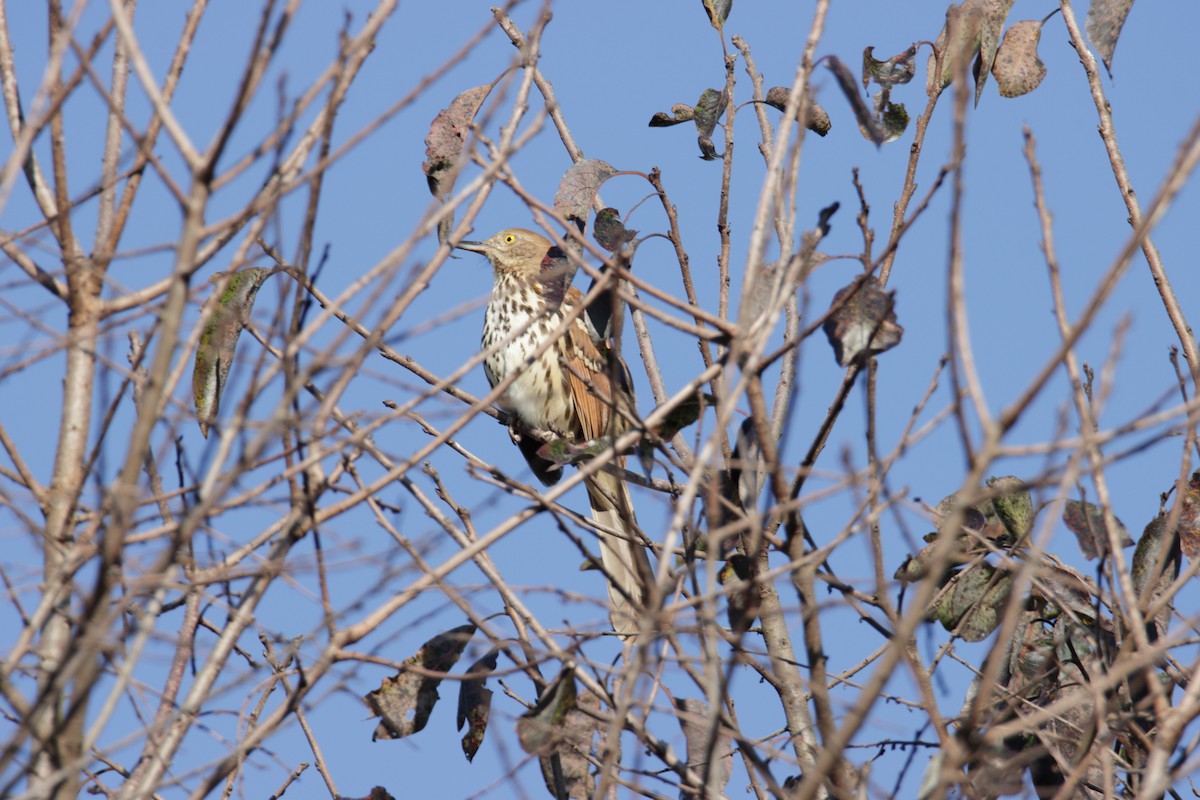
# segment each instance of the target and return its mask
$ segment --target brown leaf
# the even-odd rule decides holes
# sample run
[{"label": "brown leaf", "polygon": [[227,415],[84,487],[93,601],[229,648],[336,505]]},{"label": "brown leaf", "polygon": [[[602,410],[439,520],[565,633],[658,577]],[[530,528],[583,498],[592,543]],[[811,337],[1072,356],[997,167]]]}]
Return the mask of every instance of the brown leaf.
[{"label": "brown leaf", "polygon": [[1022,543],[1033,525],[1034,511],[1031,494],[1022,480],[1014,476],[991,477],[987,481],[987,486],[998,493],[992,500],[992,505],[997,515],[1011,536],[1013,543]]},{"label": "brown leaf", "polygon": [[212,281],[221,289],[212,301],[215,306],[207,324],[202,332],[194,361],[193,378],[193,400],[201,433],[205,437],[217,416],[225,382],[235,354],[237,342],[243,329],[249,321],[257,294],[264,282],[275,270],[262,267],[251,267],[234,273],[215,276]]},{"label": "brown leaf", "polygon": [[695,392],[688,398],[672,409],[658,425],[654,428],[653,433],[661,440],[669,440],[682,429],[693,424],[699,419],[705,408],[717,406],[717,398],[710,394],[702,392]]},{"label": "brown leaf", "polygon": [[[907,83],[912,77],[917,45],[913,45],[910,49],[886,61],[877,61],[873,56],[873,47],[866,48],[863,55],[863,86],[868,89],[872,81],[882,87],[873,97],[872,124],[866,124],[862,118],[858,118],[859,128],[864,137],[878,145],[896,140],[903,134],[910,120],[904,104],[891,102],[891,93],[893,86]],[[846,76],[839,74],[839,82],[844,81]],[[844,92],[849,89],[849,85],[843,85]],[[853,94],[858,95],[857,88]]]},{"label": "brown leaf", "polygon": [[872,82],[889,89],[894,86],[906,84],[911,81],[915,73],[915,58],[918,46],[914,44],[910,48],[883,61],[876,60],[873,55],[874,46],[865,48],[863,55],[862,84],[864,89],[868,89]]},{"label": "brown leaf", "polygon": [[[1164,595],[1180,573],[1181,565],[1180,553],[1181,537],[1174,531],[1169,530],[1167,525],[1168,515],[1160,515],[1148,524],[1138,542],[1131,564],[1131,579],[1142,608],[1148,608]],[[1171,615],[1171,604],[1165,604],[1153,620],[1154,639],[1165,634]]]},{"label": "brown leaf", "polygon": [[868,108],[849,69],[835,57],[829,56],[825,58],[826,65],[833,73],[842,92],[850,104],[859,128],[863,135],[878,146],[888,140],[888,135],[881,127],[874,117],[872,110]]},{"label": "brown leaf", "polygon": [[957,511],[961,516],[959,523],[962,529],[979,533],[984,533],[993,523],[998,521],[993,505],[990,500],[986,500],[976,505],[970,505],[963,507],[957,492],[942,499],[933,509],[933,518],[935,524],[941,531],[949,521],[953,519]]},{"label": "brown leaf", "polygon": [[626,229],[620,218],[620,212],[613,208],[606,208],[597,213],[593,228],[593,237],[600,246],[609,251],[619,251],[636,238],[637,231]]},{"label": "brown leaf", "polygon": [[1134,0],[1091,0],[1085,24],[1087,37],[1100,55],[1110,76],[1112,61],[1117,42]]},{"label": "brown leaf", "polygon": [[923,548],[914,556],[909,555],[893,574],[893,579],[908,583],[920,581],[930,574],[931,565],[935,554],[936,547],[931,544]]},{"label": "brown leaf", "polygon": [[805,127],[822,137],[826,136],[831,129],[831,121],[827,112],[820,104],[814,101],[810,101],[807,107],[804,121]]},{"label": "brown leaf", "polygon": [[[492,691],[485,686],[487,675],[482,674],[477,677],[465,679],[461,682],[458,705],[457,722],[457,729],[461,731],[465,723],[469,723],[468,730],[461,741],[463,751],[468,761],[472,761],[484,737],[489,716]],[[494,648],[469,667],[468,674],[489,673],[497,667],[498,649]]]},{"label": "brown leaf", "polygon": [[372,740],[402,738],[422,730],[439,696],[437,690],[442,678],[431,673],[447,673],[457,661],[476,629],[474,625],[467,624],[442,633],[429,640],[403,664],[421,668],[420,672],[403,668],[393,676],[384,679],[380,687],[368,693],[363,699],[374,716],[382,717],[373,734]]},{"label": "brown leaf", "polygon": [[612,449],[613,441],[612,437],[608,435],[591,440],[576,443],[564,438],[556,438],[540,446],[536,451],[536,455],[544,460],[560,466],[586,461]]},{"label": "brown leaf", "polygon": [[566,219],[584,223],[588,220],[592,202],[601,186],[606,180],[617,172],[616,168],[604,161],[596,159],[584,159],[574,164],[563,176],[557,189],[554,200],[554,208]]},{"label": "brown leaf", "polygon": [[1037,51],[1043,24],[1046,20],[1020,20],[1009,27],[998,49],[992,68],[992,75],[996,79],[999,92],[1003,97],[1014,98],[1032,91],[1040,84],[1048,72]]},{"label": "brown leaf", "polygon": [[590,692],[585,690],[577,696],[576,707],[567,712],[561,726],[562,739],[552,753],[540,756],[539,761],[545,783],[552,796],[570,798],[574,800],[592,800],[595,793],[595,780],[590,774],[591,764],[587,757],[592,749],[592,741],[599,728],[595,714],[600,711],[600,701]]},{"label": "brown leaf", "polygon": [[[823,137],[831,130],[831,122],[827,112],[819,103],[809,97],[806,107],[805,117],[803,121],[806,128]],[[763,102],[781,111],[785,111],[790,93],[789,87],[770,87],[764,98]]]},{"label": "brown leaf", "polygon": [[440,111],[432,122],[426,140],[426,160],[422,165],[431,192],[435,197],[444,198],[452,190],[455,179],[454,169],[459,159],[475,115],[494,86],[493,82],[465,90],[456,97],[447,108]]},{"label": "brown leaf", "polygon": [[371,791],[367,797],[355,799],[343,796],[339,796],[336,800],[396,800],[384,787],[376,786]]},{"label": "brown leaf", "polygon": [[729,15],[732,8],[733,0],[702,0],[704,8],[713,27],[719,32],[723,32],[723,26]]},{"label": "brown leaf", "polygon": [[698,140],[702,160],[714,160],[721,157],[715,150],[711,137],[719,119],[726,109],[728,98],[724,93],[712,88],[704,89],[694,108],[694,122],[698,132]]},{"label": "brown leaf", "polygon": [[769,89],[766,94],[763,102],[781,111],[786,110],[786,106],[790,95],[790,91],[789,87],[777,86]]},{"label": "brown leaf", "polygon": [[1002,570],[992,578],[991,583],[971,608],[965,611],[958,624],[959,636],[967,642],[981,642],[999,626],[1003,613],[1007,609],[1015,577],[1010,571]]},{"label": "brown leaf", "polygon": [[860,132],[867,138],[880,144],[894,141],[900,138],[906,130],[909,120],[909,116],[903,103],[894,103],[887,99],[885,91],[875,94],[873,99],[876,112],[876,129],[873,134],[860,128]]},{"label": "brown leaf", "polygon": [[845,367],[856,361],[868,358],[891,349],[900,342],[904,329],[896,323],[893,293],[884,290],[877,278],[870,277],[863,281],[854,283],[836,292],[831,305],[832,312],[823,327],[839,364]]},{"label": "brown leaf", "polygon": [[1002,742],[982,745],[967,764],[967,784],[973,790],[970,797],[991,798],[1022,794],[1025,788],[1025,772],[1036,748],[1030,748],[1025,737],[1012,737]]},{"label": "brown leaf", "polygon": [[517,720],[517,732],[522,749],[532,755],[547,755],[561,744],[565,733],[562,724],[568,712],[576,707],[577,698],[573,667],[565,667],[542,693],[535,707],[524,714]]},{"label": "brown leaf", "polygon": [[1050,606],[1055,614],[1061,611],[1068,611],[1081,617],[1092,617],[1096,613],[1093,604],[1093,597],[1099,593],[1093,579],[1066,565],[1053,561],[1048,561],[1039,566],[1036,579],[1030,589],[1030,596]]},{"label": "brown leaf", "polygon": [[974,566],[964,570],[955,576],[952,588],[943,594],[939,602],[927,612],[926,620],[941,622],[948,632],[958,629],[958,633],[964,640],[973,642],[982,641],[999,625],[1000,616],[1007,604],[1015,576],[1007,571],[999,572],[985,561]]},{"label": "brown leaf", "polygon": [[1005,20],[1015,0],[965,0],[964,7],[972,3],[978,6],[981,14],[979,51],[974,67],[974,74],[976,87],[975,96],[975,104],[977,105],[995,60]]},{"label": "brown leaf", "polygon": [[968,0],[959,5],[951,4],[946,11],[946,20],[934,45],[934,52],[928,59],[926,92],[931,96],[940,91],[951,83],[959,64],[973,58],[979,52],[980,32],[983,16],[978,2]]},{"label": "brown leaf", "polygon": [[[1022,714],[1032,714],[1040,707],[1056,706],[1057,714],[1030,728],[1048,756],[1031,766],[1031,778],[1040,796],[1052,797],[1064,777],[1082,768],[1085,783],[1100,787],[1105,781],[1099,766],[1106,743],[1104,737],[1095,737],[1096,710],[1094,701],[1100,694],[1096,688],[1089,685],[1089,677],[1100,677],[1107,667],[1102,653],[1116,648],[1110,638],[1101,646],[1092,623],[1082,625],[1061,617],[1054,625],[1053,637],[1056,644],[1053,659],[1057,666],[1058,678],[1053,684],[1045,683],[1042,692],[1027,705],[1019,706]],[[1101,793],[1088,790],[1075,792],[1074,797],[1099,798]]]},{"label": "brown leaf", "polygon": [[693,120],[694,116],[694,111],[692,107],[684,104],[677,104],[672,106],[672,115],[668,116],[665,112],[658,112],[653,115],[649,123],[649,127],[667,127]]},{"label": "brown leaf", "polygon": [[1035,604],[1028,604],[1020,612],[1009,641],[1007,675],[1004,687],[1016,697],[1029,698],[1038,696],[1046,684],[1056,679],[1057,673],[1054,657],[1054,642],[1041,615],[1040,607]]},{"label": "brown leaf", "polygon": [[[1106,555],[1110,552],[1108,535],[1104,520],[1104,508],[1094,504],[1069,499],[1064,505],[1063,520],[1065,524],[1078,538],[1080,549],[1085,558],[1092,559]],[[1114,517],[1117,527],[1116,536],[1123,548],[1134,544],[1122,522]]]},{"label": "brown leaf", "polygon": [[972,69],[976,87],[975,102],[977,106],[996,56],[1005,20],[1013,4],[1013,0],[965,0],[959,6],[951,5],[946,11],[946,21],[935,44],[935,53],[928,61],[927,92],[932,95],[951,83],[958,65],[971,58],[975,59]]},{"label": "brown leaf", "polygon": [[701,158],[705,160],[713,160],[721,157],[716,151],[711,138],[719,119],[727,107],[728,98],[725,93],[709,87],[703,91],[694,108],[680,103],[672,106],[672,117],[658,111],[649,122],[650,127],[666,127],[692,120],[698,130],[698,142],[701,152]]}]

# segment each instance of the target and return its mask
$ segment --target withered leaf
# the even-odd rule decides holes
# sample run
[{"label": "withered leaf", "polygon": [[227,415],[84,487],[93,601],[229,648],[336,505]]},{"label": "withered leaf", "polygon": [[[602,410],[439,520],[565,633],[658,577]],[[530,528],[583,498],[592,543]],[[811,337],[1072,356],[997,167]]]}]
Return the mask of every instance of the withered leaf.
[{"label": "withered leaf", "polygon": [[[1156,603],[1167,591],[1179,574],[1181,567],[1180,538],[1175,531],[1168,529],[1168,515],[1160,515],[1148,524],[1138,542],[1131,564],[1131,578],[1141,606],[1147,608]],[[1153,619],[1155,635],[1162,636],[1166,631],[1171,617],[1171,607],[1166,603]]]},{"label": "withered leaf", "polygon": [[1040,753],[1040,749],[1028,746],[1023,737],[1011,737],[1006,741],[982,745],[973,755],[967,766],[967,784],[972,790],[969,796],[993,798],[1022,794],[1025,787],[1025,770],[1033,758]]},{"label": "withered leaf", "polygon": [[935,44],[935,54],[930,57],[926,91],[931,95],[940,90],[952,81],[957,65],[974,56],[972,68],[975,85],[975,103],[978,103],[995,59],[1005,21],[1014,0],[965,0],[959,6],[951,5],[946,11],[946,21]]},{"label": "withered leaf", "polygon": [[[820,104],[810,97],[807,102],[805,116],[803,121],[806,128],[823,137],[831,130],[831,122],[827,112]],[[779,86],[770,88],[764,98],[763,102],[781,111],[785,111],[790,94],[790,88]]]},{"label": "withered leaf", "polygon": [[987,481],[988,487],[998,493],[992,500],[992,505],[997,515],[1011,536],[1013,542],[1022,542],[1031,529],[1034,518],[1034,509],[1031,495],[1023,480],[1014,476],[991,477]]},{"label": "withered leaf", "polygon": [[420,672],[403,668],[393,676],[384,679],[380,687],[368,693],[363,699],[374,716],[382,717],[373,734],[372,740],[404,738],[423,729],[435,704],[439,698],[437,688],[443,678],[437,675],[447,673],[458,660],[476,629],[471,623],[441,633],[429,640],[412,656],[402,664],[420,668]]},{"label": "withered leaf", "polygon": [[1003,613],[1007,607],[1016,576],[1006,570],[994,577],[991,584],[973,606],[965,612],[959,623],[959,636],[969,642],[982,641],[999,626]]},{"label": "withered leaf", "polygon": [[[891,91],[894,86],[909,83],[915,71],[915,57],[918,45],[914,44],[908,49],[883,62],[873,58],[873,47],[866,48],[863,57],[863,86],[867,89],[872,81],[880,86],[880,91],[873,97],[874,115],[883,143],[897,140],[906,130],[909,119],[905,105],[891,101]],[[876,141],[875,134],[860,127],[860,131],[870,140]]]},{"label": "withered leaf", "polygon": [[975,505],[964,506],[957,492],[943,498],[933,509],[934,524],[941,530],[953,518],[956,512],[960,514],[959,524],[961,528],[993,538],[989,532],[1000,524],[991,500],[986,500]]},{"label": "withered leaf", "polygon": [[426,160],[422,165],[431,192],[435,197],[444,198],[452,190],[455,179],[454,168],[458,161],[475,115],[494,86],[493,82],[465,90],[454,99],[449,106],[438,113],[432,122],[426,140]]},{"label": "withered leaf", "polygon": [[884,88],[906,84],[911,81],[915,73],[915,59],[918,45],[914,44],[909,48],[883,61],[875,59],[873,55],[874,46],[866,47],[863,54],[862,83],[865,90],[873,82]]},{"label": "withered leaf", "polygon": [[1093,579],[1066,565],[1055,561],[1048,561],[1040,566],[1030,590],[1031,598],[1038,600],[1058,611],[1068,611],[1081,617],[1091,617],[1095,615],[1092,598],[1099,592]]},{"label": "withered leaf", "polygon": [[541,694],[535,707],[524,714],[517,720],[517,732],[522,749],[532,755],[545,755],[550,753],[563,741],[564,735],[562,724],[568,712],[576,707],[577,694],[573,667],[565,667]]},{"label": "withered leaf", "polygon": [[536,454],[544,460],[560,466],[579,463],[588,460],[612,449],[614,439],[607,435],[599,438],[576,443],[564,438],[556,438],[543,444],[537,449]]},{"label": "withered leaf", "polygon": [[1040,620],[1025,619],[1023,624],[1015,627],[1013,633],[1013,648],[1010,654],[1010,689],[1016,696],[1032,698],[1042,693],[1044,685],[1053,679],[1056,669],[1054,658],[1054,642],[1052,636],[1048,634]]},{"label": "withered leaf", "polygon": [[696,392],[671,410],[653,429],[653,433],[661,440],[668,440],[681,430],[696,422],[707,407],[715,407],[717,403],[716,397],[710,394],[702,392]]},{"label": "withered leaf", "polygon": [[1100,55],[1110,76],[1113,56],[1118,39],[1132,6],[1133,0],[1091,0],[1085,23],[1087,37]]},{"label": "withered leaf", "polygon": [[653,115],[649,123],[649,127],[667,127],[690,121],[694,118],[694,111],[692,107],[684,104],[677,104],[672,106],[672,114],[668,115],[663,112],[658,112]]},{"label": "withered leaf", "polygon": [[839,87],[849,103],[853,112],[859,128],[863,135],[878,146],[888,140],[888,134],[883,130],[866,103],[859,91],[857,84],[850,70],[836,57],[829,56],[825,58],[826,66],[833,72]]},{"label": "withered leaf", "polygon": [[714,160],[721,157],[716,151],[711,138],[719,119],[724,112],[729,98],[724,93],[712,88],[706,88],[694,107],[694,122],[698,132],[698,141],[701,151],[701,158],[705,160]]},{"label": "withered leaf", "polygon": [[719,119],[726,109],[728,98],[725,93],[711,88],[704,90],[694,107],[678,104],[672,106],[672,117],[660,111],[652,116],[649,127],[666,127],[692,120],[698,130],[698,142],[701,152],[701,158],[707,160],[719,158],[711,138]]},{"label": "withered leaf", "polygon": [[1024,20],[1013,23],[1005,33],[992,66],[992,75],[996,79],[999,92],[1003,97],[1012,98],[1023,95],[1036,89],[1045,77],[1047,70],[1038,53],[1041,31],[1047,18],[1040,20]]},{"label": "withered leaf", "polygon": [[958,628],[959,637],[972,642],[983,641],[999,624],[1000,616],[1007,603],[1015,577],[1007,571],[998,574],[996,569],[984,561],[963,571],[956,576],[953,586],[927,614],[927,619],[940,621],[948,632]]},{"label": "withered leaf", "polygon": [[464,725],[469,723],[468,730],[461,741],[463,751],[468,761],[472,761],[485,735],[493,692],[485,686],[487,675],[497,667],[498,649],[494,648],[469,667],[468,672],[479,676],[462,680],[460,687],[457,716],[457,730],[461,731]]},{"label": "withered leaf", "polygon": [[[581,463],[611,450],[615,440],[610,434],[580,442],[559,437],[540,445],[535,452],[538,457],[559,466]],[[682,402],[668,413],[650,433],[655,441],[668,440],[685,427],[696,422],[705,408],[716,404],[715,396],[700,392]],[[643,439],[641,443],[653,450],[654,441]]]},{"label": "withered leaf", "polygon": [[205,437],[217,416],[225,382],[235,354],[238,338],[249,320],[257,294],[265,281],[276,270],[262,267],[251,267],[234,273],[215,276],[211,281],[219,287],[219,291],[210,302],[215,304],[207,324],[201,334],[194,362],[193,377],[193,398],[201,433]]},{"label": "withered leaf", "polygon": [[928,544],[915,555],[908,557],[894,573],[894,579],[906,582],[914,582],[930,576],[936,561],[939,539],[943,535],[954,536],[955,540],[948,556],[948,563],[943,566],[943,570],[936,580],[939,585],[944,584],[953,574],[953,567],[969,562],[972,558],[971,552],[974,548],[974,540],[970,535],[948,532],[944,534],[933,532],[923,538]]},{"label": "withered leaf", "polygon": [[778,86],[769,88],[764,98],[763,102],[781,111],[785,111],[790,95],[790,91],[789,87]]},{"label": "withered leaf", "polygon": [[562,737],[556,748],[549,754],[538,756],[546,787],[554,797],[568,797],[572,800],[591,800],[595,795],[595,780],[590,773],[591,763],[587,757],[592,751],[592,741],[599,728],[595,714],[600,711],[601,704],[594,694],[586,690],[579,693],[576,700],[576,707],[567,712],[561,726]]},{"label": "withered leaf", "polygon": [[946,9],[946,20],[934,45],[934,52],[928,59],[926,92],[931,96],[940,91],[951,83],[959,64],[966,62],[978,53],[980,42],[980,30],[983,19],[982,5],[974,0],[967,0],[960,5],[952,4]]},{"label": "withered leaf", "polygon": [[831,129],[831,121],[827,112],[820,104],[814,101],[810,101],[806,110],[804,123],[806,128],[823,137],[827,135]]},{"label": "withered leaf", "polygon": [[906,130],[909,120],[909,116],[903,103],[896,103],[884,99],[884,93],[881,92],[874,97],[878,120],[875,134],[860,130],[868,139],[875,141],[877,136],[879,144],[892,142],[900,138]]},{"label": "withered leaf", "polygon": [[723,26],[731,11],[733,0],[702,0],[704,8],[713,27],[719,32],[723,32]]},{"label": "withered leaf", "polygon": [[904,330],[896,321],[893,293],[884,290],[877,278],[870,277],[860,282],[856,282],[836,292],[831,305],[832,312],[823,327],[839,364],[845,367],[856,361],[868,358],[891,349],[900,342]]},{"label": "withered leaf", "polygon": [[554,200],[554,208],[566,219],[585,224],[589,216],[591,205],[601,185],[609,178],[618,172],[616,168],[604,161],[597,159],[584,159],[572,165],[563,176],[557,189]]},{"label": "withered leaf", "polygon": [[600,246],[609,251],[619,251],[636,238],[637,231],[626,229],[620,218],[620,212],[614,208],[603,208],[597,215],[593,227],[593,237]]},{"label": "withered leaf", "polygon": [[344,796],[339,796],[336,800],[396,800],[384,787],[378,786],[374,786],[368,796],[361,798],[351,798]]},{"label": "withered leaf", "polygon": [[936,548],[932,543],[921,549],[916,556],[908,556],[894,572],[893,579],[908,583],[917,582],[929,575]]},{"label": "withered leaf", "polygon": [[[1064,523],[1077,537],[1081,551],[1085,558],[1093,559],[1110,553],[1109,538],[1105,525],[1103,508],[1095,504],[1072,500],[1068,500],[1064,505],[1063,518]],[[1116,536],[1123,548],[1134,544],[1121,520],[1114,518],[1117,526]]]},{"label": "withered leaf", "polygon": [[697,421],[706,406],[717,404],[715,397],[709,394],[697,392],[670,411],[650,432],[650,436],[643,437],[635,446],[635,451],[644,472],[648,477],[653,470],[655,447],[661,442],[670,440],[681,430]]},{"label": "withered leaf", "polygon": [[975,104],[977,105],[995,60],[1005,20],[1015,0],[966,0],[964,6],[973,2],[981,9],[979,50],[974,66],[975,88]]}]

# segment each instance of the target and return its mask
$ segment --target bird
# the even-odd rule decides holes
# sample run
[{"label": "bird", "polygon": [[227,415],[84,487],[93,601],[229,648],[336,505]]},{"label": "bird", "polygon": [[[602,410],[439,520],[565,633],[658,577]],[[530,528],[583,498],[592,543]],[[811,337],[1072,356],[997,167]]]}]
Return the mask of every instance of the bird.
[{"label": "bird", "polygon": [[[570,285],[563,252],[541,234],[520,228],[508,228],[483,241],[459,241],[457,248],[484,255],[493,267],[493,290],[486,310],[481,341],[486,376],[492,388],[516,374],[498,400],[499,407],[526,428],[547,430],[578,443],[609,435],[614,439],[629,428],[629,418],[636,406],[627,370],[588,320],[586,313],[578,314],[554,342],[535,354],[562,327],[565,319],[584,302],[582,291]],[[637,607],[645,603],[645,588],[653,576],[646,551],[640,543],[629,490],[620,477],[601,471],[584,480],[593,517],[600,527],[599,542],[603,569],[609,580],[610,619],[616,632],[631,637],[638,629]],[[534,473],[544,485],[553,485],[562,477],[560,467],[536,454],[541,442],[525,434],[517,443]]]}]

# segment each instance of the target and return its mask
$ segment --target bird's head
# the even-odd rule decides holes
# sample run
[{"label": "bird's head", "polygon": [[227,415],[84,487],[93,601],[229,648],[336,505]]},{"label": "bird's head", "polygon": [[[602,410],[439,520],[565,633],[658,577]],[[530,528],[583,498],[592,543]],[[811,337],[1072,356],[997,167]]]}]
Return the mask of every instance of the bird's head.
[{"label": "bird's head", "polygon": [[530,278],[538,276],[542,268],[543,261],[552,245],[550,241],[538,233],[520,228],[510,228],[501,231],[483,241],[461,241],[458,245],[459,249],[480,253],[486,256],[495,270],[514,274]]}]

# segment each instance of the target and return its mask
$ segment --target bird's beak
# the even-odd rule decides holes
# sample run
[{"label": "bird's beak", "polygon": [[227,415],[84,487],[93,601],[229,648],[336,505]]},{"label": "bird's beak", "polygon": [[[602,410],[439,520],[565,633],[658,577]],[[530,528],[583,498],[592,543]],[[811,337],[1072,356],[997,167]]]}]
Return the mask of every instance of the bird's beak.
[{"label": "bird's beak", "polygon": [[486,254],[486,250],[483,242],[463,240],[457,244],[457,249]]}]

